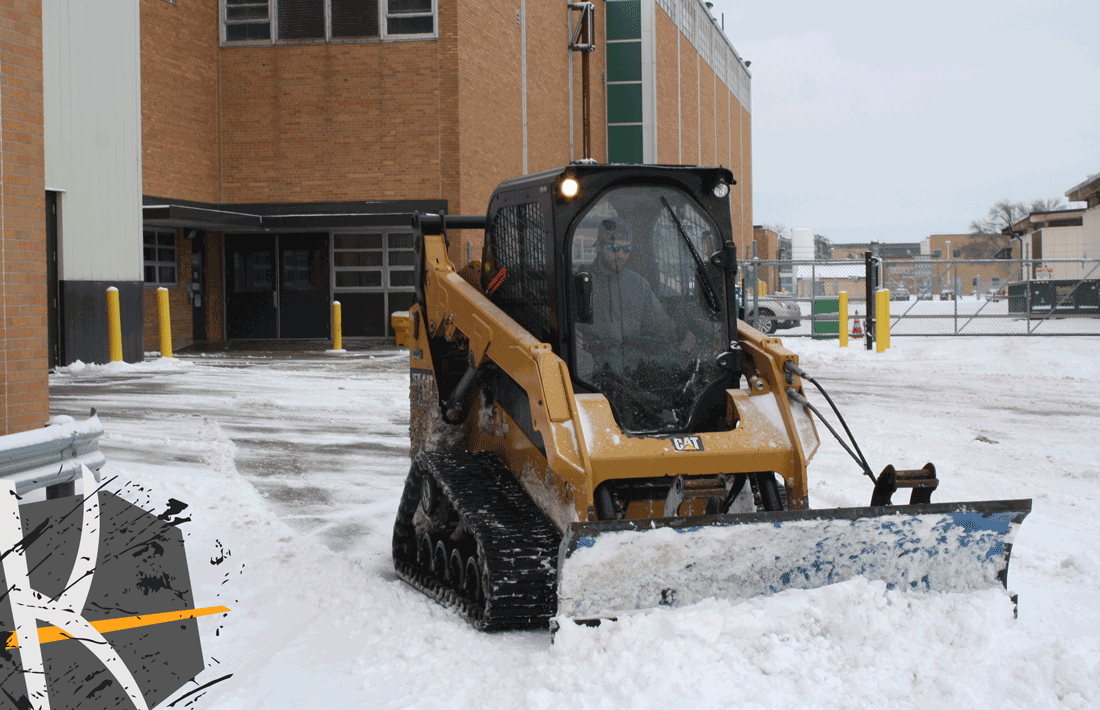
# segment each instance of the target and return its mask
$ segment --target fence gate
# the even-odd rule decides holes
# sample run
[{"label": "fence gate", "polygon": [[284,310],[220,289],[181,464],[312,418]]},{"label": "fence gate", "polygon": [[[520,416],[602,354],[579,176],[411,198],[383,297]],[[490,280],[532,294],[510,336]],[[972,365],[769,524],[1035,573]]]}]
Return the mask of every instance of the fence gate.
[{"label": "fence gate", "polygon": [[[882,285],[891,291],[891,335],[1100,335],[1100,259],[966,260],[919,258],[880,260]],[[781,309],[797,308],[798,321],[774,319],[778,334],[824,337],[836,333],[838,317],[834,304],[840,292],[848,293],[849,318],[867,317],[865,264],[862,260],[768,261],[755,259],[741,263],[746,321],[770,330],[769,316]]]}]

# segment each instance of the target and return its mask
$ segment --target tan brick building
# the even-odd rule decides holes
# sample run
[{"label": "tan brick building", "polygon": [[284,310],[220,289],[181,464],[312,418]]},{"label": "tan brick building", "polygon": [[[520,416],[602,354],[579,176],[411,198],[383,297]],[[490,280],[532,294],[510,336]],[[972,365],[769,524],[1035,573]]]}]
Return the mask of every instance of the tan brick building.
[{"label": "tan brick building", "polygon": [[[503,179],[559,166],[584,156],[582,52],[569,47],[584,14],[563,1],[503,0],[236,0],[168,3],[163,0],[141,0],[142,157],[146,256],[145,347],[158,343],[153,288],[166,286],[172,303],[174,345],[230,339],[329,337],[330,301],[343,303],[344,336],[385,336],[389,312],[408,307],[412,300],[410,215],[413,210],[483,215],[492,191]],[[602,0],[594,4],[589,103],[591,156],[598,161],[725,165],[739,182],[731,192],[736,237],[743,254],[752,239],[749,74],[701,0]],[[452,234],[452,259],[459,264],[481,256],[481,233]]]},{"label": "tan brick building", "polygon": [[[169,290],[174,346],[231,339],[329,337],[330,301],[344,302],[345,336],[385,336],[389,312],[412,302],[410,216],[415,210],[481,214],[500,180],[579,160],[588,134],[591,157],[599,161],[718,164],[731,168],[738,181],[730,195],[741,253],[752,243],[750,75],[701,0],[601,0],[592,5],[590,37],[574,35],[585,14],[565,3],[524,0],[108,0],[9,0],[0,21],[0,186],[0,272],[3,309],[3,431],[17,431],[42,425],[48,413],[47,369],[54,364],[107,360],[105,291],[120,291],[124,358],[132,362],[158,346],[155,289]],[[482,234],[452,234],[452,258],[460,264],[479,255]],[[585,132],[582,57],[573,38],[590,40],[588,128]]]},{"label": "tan brick building", "polygon": [[[916,272],[915,288],[909,288],[911,293],[930,293],[934,295],[949,290],[961,295],[977,291],[983,294],[992,288],[999,289],[1015,278],[1018,271],[1018,264],[1004,259],[981,264],[979,260],[993,260],[1003,246],[1001,242],[987,235],[975,234],[934,234],[921,242],[923,266]],[[908,283],[901,284],[908,288]]]},{"label": "tan brick building", "polygon": [[39,0],[9,0],[0,16],[0,122],[3,128],[0,143],[0,307],[4,310],[0,329],[0,398],[0,434],[9,434],[42,426],[48,418],[47,366],[47,270],[45,180],[43,153],[43,99],[42,14]]}]

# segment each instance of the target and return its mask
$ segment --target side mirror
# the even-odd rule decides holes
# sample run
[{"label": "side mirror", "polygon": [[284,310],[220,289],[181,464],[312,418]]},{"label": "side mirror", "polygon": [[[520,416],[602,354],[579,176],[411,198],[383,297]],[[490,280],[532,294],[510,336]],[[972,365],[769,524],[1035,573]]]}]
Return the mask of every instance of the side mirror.
[{"label": "side mirror", "polygon": [[592,275],[586,272],[579,272],[573,276],[574,294],[574,301],[576,305],[576,323],[592,323],[593,319],[592,294]]}]

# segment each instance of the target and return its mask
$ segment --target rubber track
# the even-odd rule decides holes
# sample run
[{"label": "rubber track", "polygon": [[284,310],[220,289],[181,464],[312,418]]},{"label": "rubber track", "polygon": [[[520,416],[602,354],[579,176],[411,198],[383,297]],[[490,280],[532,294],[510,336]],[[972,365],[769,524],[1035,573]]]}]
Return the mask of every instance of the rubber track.
[{"label": "rubber track", "polygon": [[[443,605],[452,608],[476,628],[487,631],[547,626],[556,611],[556,581],[558,552],[561,536],[527,494],[514,476],[495,455],[485,452],[425,452],[418,456],[408,476],[395,523],[393,545],[395,569],[401,578]],[[420,501],[421,475],[432,475],[476,541],[489,576],[483,605],[469,599],[417,566],[415,531],[412,520]]]}]

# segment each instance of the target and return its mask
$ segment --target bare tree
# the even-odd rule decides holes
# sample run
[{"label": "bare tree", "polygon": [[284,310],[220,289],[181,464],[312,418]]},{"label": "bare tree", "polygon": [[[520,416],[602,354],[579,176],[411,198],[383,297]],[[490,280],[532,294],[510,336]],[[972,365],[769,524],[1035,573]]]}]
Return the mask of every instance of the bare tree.
[{"label": "bare tree", "polygon": [[1003,237],[1006,229],[1011,229],[1012,225],[1025,217],[1030,213],[1028,207],[1021,202],[1005,198],[997,201],[988,211],[987,216],[983,219],[972,221],[969,226],[970,233],[977,235],[987,235],[995,237]]},{"label": "bare tree", "polygon": [[1054,211],[1067,208],[1066,204],[1061,197],[1055,197],[1051,198],[1037,198],[1032,200],[1029,204],[1029,213],[1044,212]]},{"label": "bare tree", "polygon": [[971,234],[999,235],[1004,236],[1008,231],[1010,236],[1014,236],[1011,229],[1014,224],[1035,212],[1045,212],[1058,210],[1067,207],[1061,197],[1036,198],[1027,203],[1020,201],[1013,201],[1006,198],[997,201],[989,208],[986,218],[972,221],[968,227]]}]

